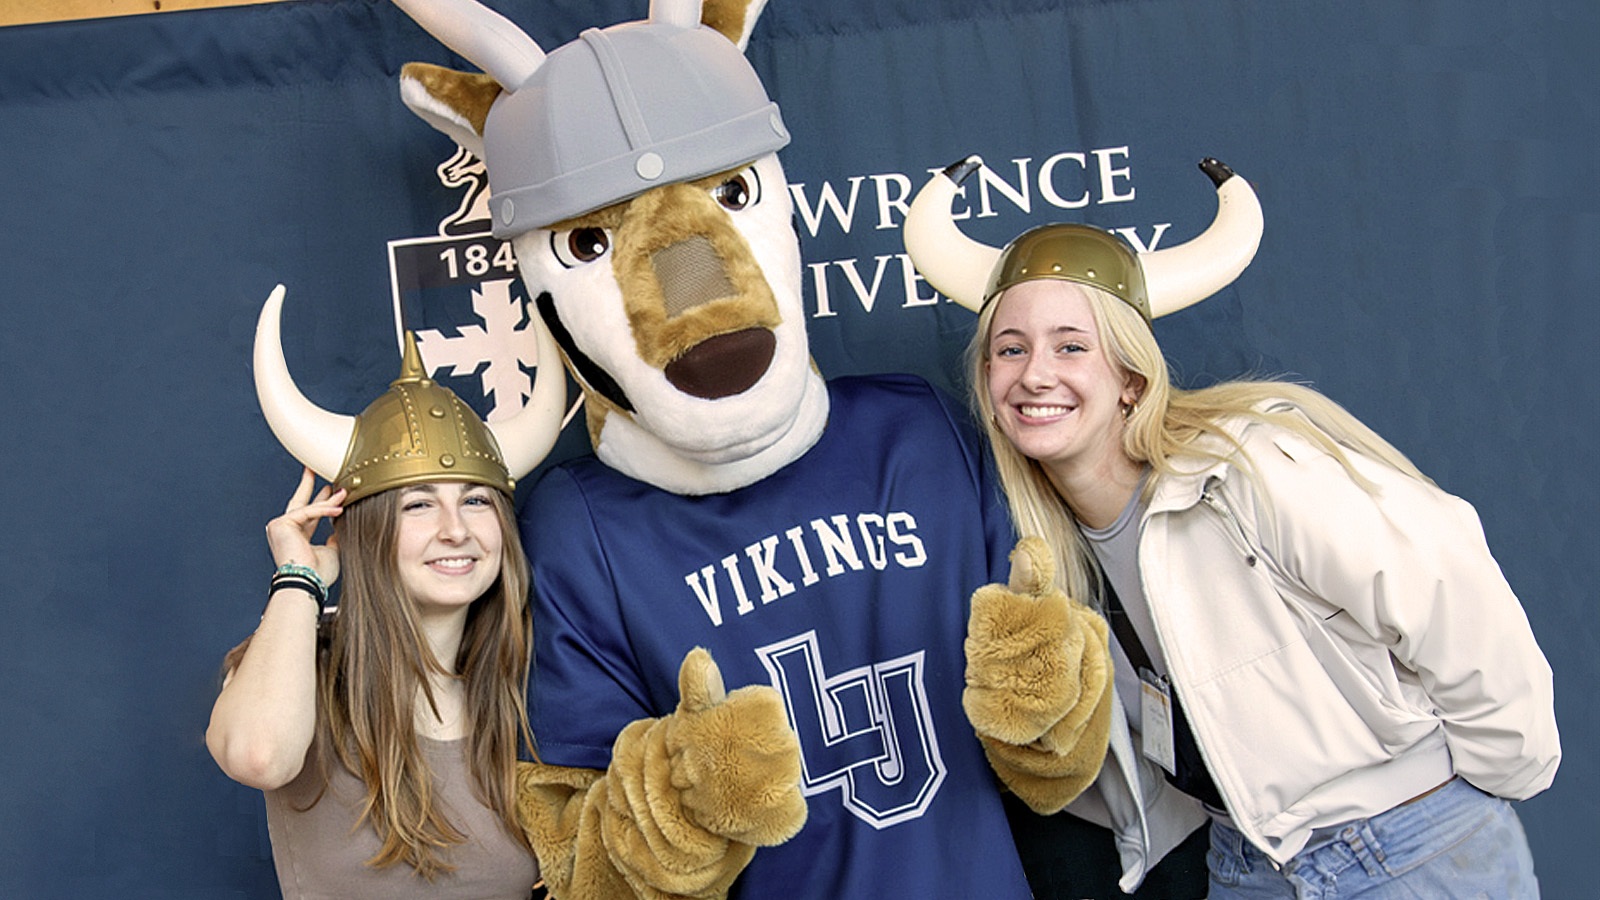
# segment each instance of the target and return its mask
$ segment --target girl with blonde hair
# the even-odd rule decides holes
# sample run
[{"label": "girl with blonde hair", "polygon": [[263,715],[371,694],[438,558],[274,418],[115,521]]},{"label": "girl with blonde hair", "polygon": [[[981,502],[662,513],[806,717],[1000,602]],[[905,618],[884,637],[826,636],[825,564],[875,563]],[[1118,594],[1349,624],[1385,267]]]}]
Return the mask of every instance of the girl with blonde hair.
[{"label": "girl with blonde hair", "polygon": [[1177,248],[1139,254],[1109,232],[1083,225],[1044,225],[997,251],[963,239],[948,218],[953,179],[938,175],[907,217],[907,249],[933,285],[980,312],[969,358],[973,402],[987,431],[1017,528],[1045,545],[1034,565],[1055,570],[1061,590],[1104,611],[1111,625],[1116,712],[1108,759],[1095,786],[1067,809],[1117,831],[1128,892],[1163,854],[1210,820],[1210,898],[1321,897],[1362,898],[1539,896],[1527,842],[1510,804],[1547,788],[1560,761],[1550,670],[1467,502],[1440,490],[1397,450],[1332,401],[1304,385],[1240,380],[1193,391],[1172,385],[1151,320],[1220,290],[1248,264],[1261,234],[1260,209],[1249,186],[1220,163],[1205,162],[1220,197],[1218,217],[1204,234]]}]

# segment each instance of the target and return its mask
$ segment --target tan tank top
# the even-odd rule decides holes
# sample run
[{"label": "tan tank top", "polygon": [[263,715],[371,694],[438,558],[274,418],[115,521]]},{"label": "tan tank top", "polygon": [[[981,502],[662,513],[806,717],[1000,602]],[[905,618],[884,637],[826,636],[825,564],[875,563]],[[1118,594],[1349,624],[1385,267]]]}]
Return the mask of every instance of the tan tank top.
[{"label": "tan tank top", "polygon": [[437,875],[431,884],[403,863],[377,869],[364,865],[380,847],[376,832],[367,823],[352,832],[365,791],[359,780],[339,766],[331,775],[328,790],[312,808],[300,812],[317,792],[318,780],[314,755],[310,755],[299,776],[284,788],[265,792],[268,824],[275,864],[284,900],[528,900],[539,875],[532,855],[506,833],[496,816],[474,796],[465,758],[465,740],[440,741],[418,736],[420,748],[436,779],[437,795],[450,822],[468,838],[466,843],[449,848],[445,857],[457,870]]}]

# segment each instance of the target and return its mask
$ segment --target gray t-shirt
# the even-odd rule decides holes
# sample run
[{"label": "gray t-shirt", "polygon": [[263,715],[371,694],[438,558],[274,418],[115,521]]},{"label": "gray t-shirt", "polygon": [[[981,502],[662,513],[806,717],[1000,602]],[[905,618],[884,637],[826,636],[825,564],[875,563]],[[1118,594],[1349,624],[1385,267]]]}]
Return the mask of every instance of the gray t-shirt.
[{"label": "gray t-shirt", "polygon": [[[1139,524],[1146,506],[1141,500],[1144,478],[1116,521],[1104,529],[1092,529],[1080,524],[1080,530],[1098,561],[1105,578],[1116,593],[1133,628],[1158,674],[1166,674],[1167,666],[1145,595],[1138,567]],[[1110,637],[1114,668],[1114,682],[1127,714],[1130,727],[1135,733],[1142,733],[1141,693],[1139,677],[1114,632]]]},{"label": "gray t-shirt", "polygon": [[319,781],[314,746],[297,778],[281,789],[265,792],[269,831],[280,887],[286,900],[528,900],[539,873],[533,856],[507,833],[497,817],[475,796],[465,758],[466,741],[438,741],[418,735],[421,751],[435,778],[436,796],[452,825],[467,837],[466,843],[449,847],[444,856],[457,869],[437,875],[431,883],[402,862],[378,870],[364,864],[380,850],[379,838],[369,823],[354,827],[366,791],[359,780],[336,764],[327,791],[315,805],[300,812],[316,795]]},{"label": "gray t-shirt", "polygon": [[[1139,526],[1148,505],[1142,499],[1144,483],[1150,477],[1148,468],[1132,497],[1116,521],[1104,529],[1093,529],[1080,525],[1080,529],[1100,565],[1105,578],[1116,592],[1129,622],[1149,657],[1157,674],[1168,674],[1168,666],[1153,619],[1139,569]],[[1140,744],[1143,728],[1140,679],[1116,635],[1110,635],[1116,689],[1124,707],[1136,747]],[[1212,818],[1230,824],[1227,811],[1203,803]]]}]

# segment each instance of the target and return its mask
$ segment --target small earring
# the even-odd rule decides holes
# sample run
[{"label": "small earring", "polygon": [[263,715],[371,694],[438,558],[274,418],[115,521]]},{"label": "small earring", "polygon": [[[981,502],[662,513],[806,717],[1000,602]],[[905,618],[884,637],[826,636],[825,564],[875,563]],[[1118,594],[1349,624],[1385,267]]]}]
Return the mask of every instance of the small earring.
[{"label": "small earring", "polygon": [[1124,403],[1121,407],[1122,416],[1124,421],[1128,420],[1137,409],[1137,403]]}]

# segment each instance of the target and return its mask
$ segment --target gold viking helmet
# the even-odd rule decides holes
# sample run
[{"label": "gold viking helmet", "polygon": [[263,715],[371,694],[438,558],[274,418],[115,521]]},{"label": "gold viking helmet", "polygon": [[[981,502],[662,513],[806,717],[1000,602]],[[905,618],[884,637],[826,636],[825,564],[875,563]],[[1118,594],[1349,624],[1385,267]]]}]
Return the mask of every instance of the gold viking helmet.
[{"label": "gold viking helmet", "polygon": [[439,480],[468,481],[492,486],[510,494],[515,484],[506,469],[495,440],[485,424],[454,392],[427,377],[413,333],[406,331],[401,375],[358,416],[345,459],[334,483],[347,490],[349,502],[390,488]]},{"label": "gold viking helmet", "polygon": [[532,399],[524,410],[503,422],[488,425],[450,390],[429,378],[412,333],[406,332],[401,375],[357,417],[341,416],[318,408],[299,392],[288,372],[283,356],[279,323],[284,290],[281,285],[275,289],[262,309],[255,340],[254,363],[257,394],[270,428],[288,451],[314,472],[347,491],[346,504],[395,487],[441,481],[462,481],[485,484],[511,495],[517,479],[531,471],[548,452],[558,434],[565,398],[565,380],[553,341],[537,316],[534,321],[540,359]]},{"label": "gold viking helmet", "polygon": [[1034,279],[1049,278],[1086,284],[1099,288],[1133,306],[1148,323],[1152,318],[1150,304],[1143,271],[1136,253],[1127,242],[1114,233],[1089,225],[1065,223],[1039,226],[1025,232],[1009,243],[994,266],[983,295],[984,303],[1011,286]]},{"label": "gold viking helmet", "polygon": [[915,197],[902,228],[905,245],[915,267],[934,288],[975,313],[1005,289],[1021,282],[1043,278],[1071,281],[1102,288],[1137,309],[1146,322],[1196,303],[1230,284],[1252,260],[1263,232],[1262,209],[1251,185],[1221,162],[1208,158],[1199,164],[1216,186],[1219,210],[1207,230],[1181,246],[1139,253],[1118,235],[1087,224],[1052,224],[1031,229],[1000,250],[966,237],[955,224],[949,208],[961,182],[983,163],[970,156],[934,176]]}]

